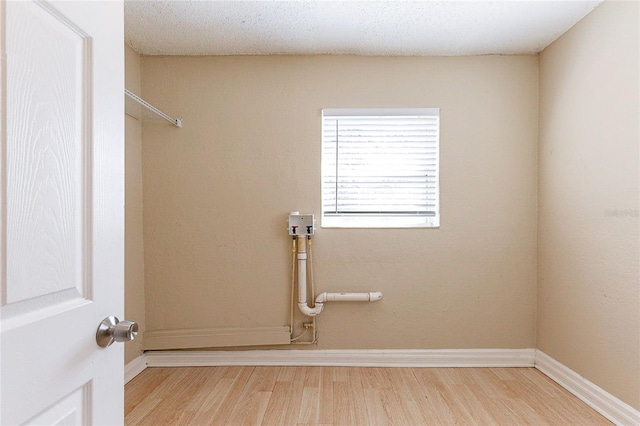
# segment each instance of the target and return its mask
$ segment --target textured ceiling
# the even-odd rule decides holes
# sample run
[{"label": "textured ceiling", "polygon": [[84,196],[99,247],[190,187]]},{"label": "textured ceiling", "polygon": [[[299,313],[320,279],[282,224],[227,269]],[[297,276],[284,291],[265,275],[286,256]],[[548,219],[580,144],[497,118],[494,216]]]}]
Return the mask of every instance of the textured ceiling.
[{"label": "textured ceiling", "polygon": [[281,54],[338,54],[412,56],[444,56],[498,54],[528,54],[540,52],[597,6],[601,1],[298,1],[197,1],[125,0],[125,40],[138,52],[149,55],[258,55]]}]

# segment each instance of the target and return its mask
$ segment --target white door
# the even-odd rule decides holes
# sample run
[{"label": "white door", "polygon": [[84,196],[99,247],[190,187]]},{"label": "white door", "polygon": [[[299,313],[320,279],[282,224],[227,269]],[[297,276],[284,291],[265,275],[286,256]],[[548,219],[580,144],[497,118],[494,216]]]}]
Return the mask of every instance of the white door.
[{"label": "white door", "polygon": [[112,314],[123,320],[123,152],[123,6],[121,1],[44,2],[0,0],[0,42],[2,50],[0,135],[3,141],[0,161],[1,233],[0,256],[0,276],[2,280],[0,354],[1,371],[0,420],[2,425],[25,424],[123,424],[123,345],[118,343],[104,349],[97,346],[95,336],[100,320]]}]

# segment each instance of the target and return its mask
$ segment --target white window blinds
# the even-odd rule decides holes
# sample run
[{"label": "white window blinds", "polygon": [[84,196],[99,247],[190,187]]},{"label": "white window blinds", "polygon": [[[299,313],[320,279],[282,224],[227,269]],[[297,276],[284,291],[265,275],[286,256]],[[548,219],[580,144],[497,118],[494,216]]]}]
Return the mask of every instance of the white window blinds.
[{"label": "white window blinds", "polygon": [[438,174],[439,142],[439,109],[433,108],[414,109],[324,109],[322,123],[322,184],[323,226],[368,227],[439,227],[439,193]]}]

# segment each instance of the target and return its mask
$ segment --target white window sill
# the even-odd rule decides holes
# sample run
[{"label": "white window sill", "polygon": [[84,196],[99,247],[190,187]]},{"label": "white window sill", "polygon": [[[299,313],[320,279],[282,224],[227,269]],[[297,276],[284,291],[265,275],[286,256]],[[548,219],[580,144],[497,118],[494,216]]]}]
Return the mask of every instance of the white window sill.
[{"label": "white window sill", "polygon": [[440,224],[439,217],[370,217],[328,216],[322,218],[321,228],[326,228],[439,228]]}]

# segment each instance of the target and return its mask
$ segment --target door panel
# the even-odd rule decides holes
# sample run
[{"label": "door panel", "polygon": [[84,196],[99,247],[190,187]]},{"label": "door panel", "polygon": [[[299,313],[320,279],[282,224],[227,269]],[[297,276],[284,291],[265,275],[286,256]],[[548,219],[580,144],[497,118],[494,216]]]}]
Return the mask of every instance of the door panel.
[{"label": "door panel", "polygon": [[[89,101],[90,38],[58,13],[30,2],[8,2],[7,7],[8,18],[6,48],[10,55],[7,70],[7,183],[6,187],[7,215],[6,271],[7,279],[5,302],[12,305],[13,315],[31,311],[40,306],[51,306],[69,299],[83,300],[91,284],[87,273],[91,270],[85,240],[90,231],[89,196],[84,167],[89,175],[91,163],[85,160],[91,149],[90,129],[86,119]],[[41,302],[24,303],[38,298],[44,298]]]},{"label": "door panel", "polygon": [[69,2],[1,2],[2,84],[2,155],[0,163],[2,210],[1,279],[1,424],[118,424],[123,422],[123,346],[118,344],[102,350],[95,343],[95,330],[103,317],[123,315],[123,65],[123,27],[122,2]]},{"label": "door panel", "polygon": [[60,426],[83,425],[88,424],[87,417],[90,417],[90,412],[87,406],[89,398],[89,386],[85,385],[62,398],[44,411],[39,414],[35,417],[28,420],[25,424],[34,425],[53,425]]}]

